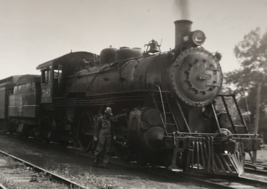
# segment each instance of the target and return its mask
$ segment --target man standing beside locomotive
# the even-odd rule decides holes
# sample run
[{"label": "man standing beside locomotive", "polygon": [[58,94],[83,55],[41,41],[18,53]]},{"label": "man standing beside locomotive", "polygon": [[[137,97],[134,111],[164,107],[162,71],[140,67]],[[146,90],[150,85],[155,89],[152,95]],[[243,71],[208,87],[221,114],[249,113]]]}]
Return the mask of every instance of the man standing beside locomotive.
[{"label": "man standing beside locomotive", "polygon": [[[110,107],[107,107],[105,111],[104,112],[104,116],[99,117],[95,126],[94,141],[97,141],[97,144],[95,153],[94,166],[105,168],[107,168],[107,164],[109,161],[109,154],[108,154],[111,148],[112,133],[111,129],[110,116],[113,116],[112,111]],[[99,164],[100,162],[100,166]]]}]

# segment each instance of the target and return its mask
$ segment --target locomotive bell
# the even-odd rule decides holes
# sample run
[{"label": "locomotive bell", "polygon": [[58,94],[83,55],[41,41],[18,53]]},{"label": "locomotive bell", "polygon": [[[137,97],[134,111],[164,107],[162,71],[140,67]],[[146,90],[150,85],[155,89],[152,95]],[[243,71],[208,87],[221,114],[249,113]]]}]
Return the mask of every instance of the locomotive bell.
[{"label": "locomotive bell", "polygon": [[161,52],[160,48],[161,44],[160,46],[157,42],[158,41],[152,40],[147,44],[144,46],[147,46],[146,52],[149,53],[154,53]]}]

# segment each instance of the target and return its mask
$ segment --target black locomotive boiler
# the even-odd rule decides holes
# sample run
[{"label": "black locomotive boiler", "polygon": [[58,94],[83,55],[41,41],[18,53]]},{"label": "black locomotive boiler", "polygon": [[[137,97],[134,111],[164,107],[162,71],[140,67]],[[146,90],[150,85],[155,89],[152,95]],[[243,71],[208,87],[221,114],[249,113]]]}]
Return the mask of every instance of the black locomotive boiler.
[{"label": "black locomotive boiler", "polygon": [[[87,52],[73,52],[39,65],[37,69],[41,71],[41,80],[38,86],[38,79],[27,79],[36,85],[34,105],[39,109],[34,109],[35,117],[29,117],[23,112],[16,114],[14,106],[21,111],[23,106],[27,105],[27,101],[20,101],[24,103],[14,103],[12,94],[9,99],[9,130],[23,131],[31,135],[41,136],[47,140],[60,141],[58,142],[70,141],[79,146],[85,151],[91,150],[93,145],[93,135],[95,121],[105,107],[110,105],[114,115],[112,119],[115,130],[114,150],[120,158],[135,159],[139,164],[163,165],[171,169],[179,167],[186,172],[198,171],[207,173],[240,175],[244,169],[244,152],[255,152],[260,149],[261,139],[258,135],[249,134],[236,102],[234,95],[226,95],[220,94],[223,78],[222,71],[220,65],[220,54],[207,51],[202,46],[206,37],[201,30],[191,31],[191,21],[185,20],[175,21],[175,48],[165,53],[160,52],[159,45],[153,39],[144,53],[138,48],[131,48],[123,47],[119,49],[111,48],[103,49],[99,55]],[[231,114],[228,104],[228,98],[232,98],[241,122],[237,125]],[[222,103],[224,112],[218,112],[216,104],[219,98]],[[22,84],[18,82],[16,89]]]}]

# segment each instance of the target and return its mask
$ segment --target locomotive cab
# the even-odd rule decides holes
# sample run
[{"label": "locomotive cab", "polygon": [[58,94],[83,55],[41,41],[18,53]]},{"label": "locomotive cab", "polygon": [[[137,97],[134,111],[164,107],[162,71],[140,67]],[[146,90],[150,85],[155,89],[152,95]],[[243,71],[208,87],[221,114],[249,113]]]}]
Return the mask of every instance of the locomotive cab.
[{"label": "locomotive cab", "polygon": [[67,66],[60,64],[56,63],[58,64],[52,64],[48,66],[41,69],[41,76],[42,96],[42,103],[51,103],[53,102],[53,98],[56,98],[64,96],[64,84],[65,78],[63,77],[66,71],[65,67]]},{"label": "locomotive cab", "polygon": [[86,62],[94,62],[96,55],[92,53],[86,52],[76,52],[74,53],[70,53],[60,57],[44,63],[39,65],[36,69],[42,70],[41,71],[41,78],[42,94],[42,98],[41,102],[44,103],[52,103],[55,98],[65,97],[71,93],[71,91],[66,91],[66,85],[71,85],[71,83],[66,83],[68,80],[68,78],[74,75],[78,76],[79,71],[83,70],[85,67]]},{"label": "locomotive cab", "polygon": [[42,95],[42,103],[52,103],[53,99],[53,98],[58,97],[62,95],[62,82],[63,69],[64,67],[60,64],[56,64],[54,65],[52,64],[45,67],[41,68],[41,77]]},{"label": "locomotive cab", "polygon": [[52,66],[49,66],[41,70],[41,81],[42,93],[42,97],[41,101],[44,103],[51,103],[52,101],[51,88],[52,90],[51,73],[52,73],[51,70]]}]

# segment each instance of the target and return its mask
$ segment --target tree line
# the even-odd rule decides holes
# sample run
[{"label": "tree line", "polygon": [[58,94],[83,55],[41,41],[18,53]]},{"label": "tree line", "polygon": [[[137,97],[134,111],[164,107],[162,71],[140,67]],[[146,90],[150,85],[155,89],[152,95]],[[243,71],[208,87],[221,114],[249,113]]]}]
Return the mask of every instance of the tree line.
[{"label": "tree line", "polygon": [[258,122],[259,127],[258,134],[264,134],[267,140],[267,94],[266,96],[267,89],[267,32],[261,34],[260,28],[256,28],[256,29],[249,32],[234,48],[234,52],[237,59],[240,65],[240,68],[236,70],[228,72],[224,74],[224,81],[227,87],[223,89],[224,91],[237,93],[238,102],[241,109],[246,119],[248,127],[251,132],[255,131],[255,126]]}]

